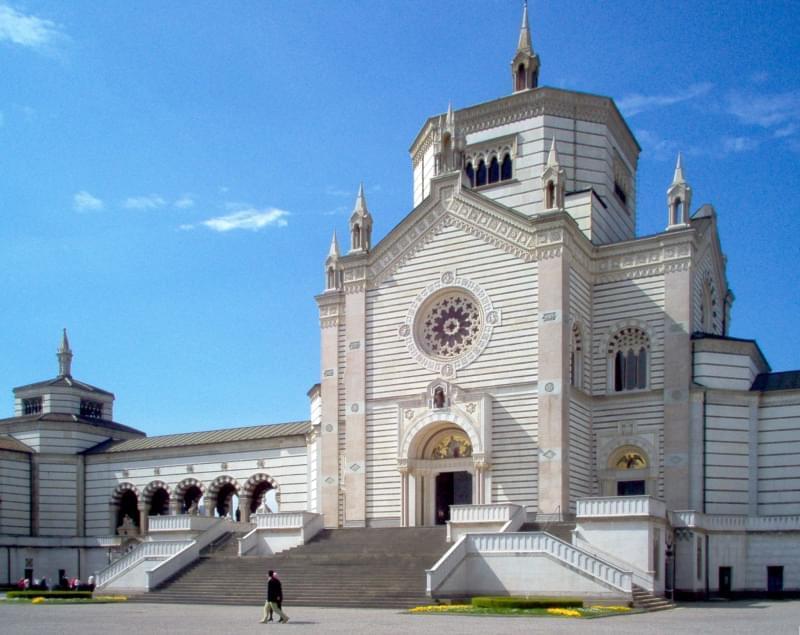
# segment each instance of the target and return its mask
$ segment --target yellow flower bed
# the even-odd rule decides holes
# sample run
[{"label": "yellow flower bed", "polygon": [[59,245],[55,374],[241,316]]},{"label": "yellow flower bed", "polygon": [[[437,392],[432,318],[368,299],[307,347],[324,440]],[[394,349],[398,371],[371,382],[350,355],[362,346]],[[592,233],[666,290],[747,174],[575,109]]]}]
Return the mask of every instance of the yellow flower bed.
[{"label": "yellow flower bed", "polygon": [[127,601],[127,596],[119,595],[103,595],[101,596],[94,596],[93,600],[106,601]]},{"label": "yellow flower bed", "polygon": [[626,606],[612,606],[597,605],[589,607],[594,610],[617,611],[622,612],[626,612],[631,610],[631,608]]},{"label": "yellow flower bed", "polygon": [[471,605],[461,604],[453,604],[449,605],[443,604],[441,605],[434,605],[420,606],[410,609],[410,613],[441,613],[451,611],[462,611],[471,608]]},{"label": "yellow flower bed", "polygon": [[45,602],[47,600],[43,597],[36,597],[30,602],[33,604],[40,604]]},{"label": "yellow flower bed", "polygon": [[548,608],[547,611],[548,614],[569,617],[580,617],[581,613],[577,610],[573,609],[557,608]]}]

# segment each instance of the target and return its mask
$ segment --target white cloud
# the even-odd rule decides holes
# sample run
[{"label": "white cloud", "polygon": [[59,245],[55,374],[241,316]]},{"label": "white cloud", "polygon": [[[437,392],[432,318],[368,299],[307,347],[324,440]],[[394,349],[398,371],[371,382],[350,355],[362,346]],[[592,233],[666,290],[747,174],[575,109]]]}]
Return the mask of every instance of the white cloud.
[{"label": "white cloud", "polygon": [[195,205],[195,201],[191,196],[187,195],[183,195],[178,199],[174,203],[174,207],[181,209],[189,209]]},{"label": "white cloud", "polygon": [[783,127],[791,123],[800,122],[800,90],[777,94],[765,94],[761,92],[752,93],[735,91],[728,94],[727,110],[743,123],[750,125],[757,125],[764,128]]},{"label": "white cloud", "polygon": [[691,85],[686,89],[674,94],[668,95],[645,95],[636,93],[625,96],[617,101],[617,106],[624,115],[629,117],[639,113],[664,107],[687,101],[701,96],[707,93],[713,88],[713,84],[706,82]]},{"label": "white cloud", "polygon": [[322,215],[327,216],[331,216],[335,215],[346,214],[350,211],[347,207],[343,206],[337,206],[339,207],[322,212]]},{"label": "white cloud", "polygon": [[73,209],[78,212],[84,212],[99,211],[105,208],[102,200],[85,191],[80,191],[73,196]]},{"label": "white cloud", "polygon": [[325,189],[325,194],[330,196],[341,197],[351,197],[355,198],[356,192],[347,191],[333,186],[327,186]]},{"label": "white cloud", "polygon": [[286,219],[290,212],[274,208],[260,210],[253,208],[248,208],[227,215],[209,219],[202,222],[203,225],[217,232],[226,232],[239,229],[257,231],[269,226],[285,227],[288,223]]},{"label": "white cloud", "polygon": [[57,24],[49,20],[22,13],[5,4],[0,4],[0,42],[5,41],[15,44],[39,50],[46,49],[64,36]]},{"label": "white cloud", "polygon": [[640,142],[647,157],[656,160],[673,160],[677,157],[680,147],[676,141],[669,139],[665,139],[653,131],[643,129],[639,129],[635,131],[636,139]]},{"label": "white cloud", "polygon": [[749,137],[739,136],[737,137],[724,137],[722,140],[722,149],[723,153],[737,153],[750,151],[755,149],[759,144],[758,140]]},{"label": "white cloud", "polygon": [[127,209],[134,209],[143,210],[154,209],[162,207],[167,203],[161,196],[155,194],[145,196],[133,197],[127,198],[123,203],[123,207]]}]

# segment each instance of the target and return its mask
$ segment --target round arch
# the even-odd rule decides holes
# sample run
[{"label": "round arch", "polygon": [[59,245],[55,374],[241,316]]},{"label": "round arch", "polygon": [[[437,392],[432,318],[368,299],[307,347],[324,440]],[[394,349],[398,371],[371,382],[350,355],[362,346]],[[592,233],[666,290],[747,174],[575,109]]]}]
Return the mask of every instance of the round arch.
[{"label": "round arch", "polygon": [[473,455],[483,455],[484,450],[478,430],[467,418],[456,413],[446,413],[432,412],[417,420],[404,434],[400,444],[399,459],[405,460],[417,457],[412,456],[436,429],[449,425],[460,428],[468,435],[472,448]]},{"label": "round arch", "polygon": [[658,455],[655,447],[645,439],[640,437],[626,437],[608,441],[598,452],[598,475],[601,487],[601,496],[621,496],[644,495],[655,496],[657,492],[657,465],[655,461]]},{"label": "round arch", "polygon": [[202,482],[192,477],[183,480],[175,486],[172,496],[172,505],[175,513],[196,513],[197,507],[205,492],[205,487]]},{"label": "round arch", "polygon": [[[241,488],[238,482],[234,477],[227,475],[219,476],[209,485],[205,494],[205,507],[207,515],[214,515],[225,516],[229,514],[235,518],[238,509],[234,509],[232,504],[233,496],[237,497],[237,503],[240,496]],[[227,501],[231,501],[230,506]]]},{"label": "round arch", "polygon": [[243,487],[242,498],[243,518],[258,511],[262,506],[265,496],[270,492],[274,492],[275,497],[275,501],[278,505],[280,501],[280,493],[279,484],[272,477],[265,473],[257,473],[250,476]]},{"label": "round arch", "polygon": [[452,411],[430,412],[416,420],[405,432],[399,445],[398,468],[401,473],[401,523],[406,526],[442,524],[450,518],[451,505],[478,504],[486,502],[486,466],[482,438],[476,426],[465,416]]},{"label": "round arch", "polygon": [[140,530],[140,518],[139,507],[140,493],[137,487],[129,482],[123,482],[116,486],[112,493],[109,506],[111,533],[129,536],[138,534]]}]

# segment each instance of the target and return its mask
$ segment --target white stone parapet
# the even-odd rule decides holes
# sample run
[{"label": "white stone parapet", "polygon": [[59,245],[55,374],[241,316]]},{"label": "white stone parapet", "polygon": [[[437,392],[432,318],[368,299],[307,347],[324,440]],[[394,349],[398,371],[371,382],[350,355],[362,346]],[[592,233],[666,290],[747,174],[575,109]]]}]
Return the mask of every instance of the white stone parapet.
[{"label": "white stone parapet", "polygon": [[279,512],[277,513],[259,513],[251,516],[251,522],[255,519],[256,528],[261,529],[290,529],[301,528],[306,525],[311,518],[318,515],[310,512]]},{"label": "white stone parapet", "polygon": [[204,531],[219,521],[221,519],[215,517],[183,514],[178,515],[148,516],[148,533],[188,531]]},{"label": "white stone parapet", "polygon": [[104,569],[96,574],[96,587],[101,588],[107,585],[118,576],[124,573],[145,559],[164,560],[178,553],[193,543],[191,540],[178,540],[174,541],[157,541],[140,543],[133,550]]},{"label": "white stone parapet", "polygon": [[713,515],[708,515],[691,510],[670,511],[670,519],[673,526],[703,529],[707,531],[722,531],[743,532],[759,531],[763,532],[776,531],[800,531],[800,515],[776,516]]},{"label": "white stone parapet", "polygon": [[613,518],[637,516],[646,516],[662,518],[666,518],[666,506],[664,502],[648,496],[622,496],[618,497],[602,497],[577,499],[577,518]]},{"label": "white stone parapet", "polygon": [[[493,556],[506,556],[523,557],[527,555],[544,554],[559,562],[573,571],[623,595],[629,595],[632,590],[632,576],[631,572],[600,558],[585,550],[567,543],[545,532],[521,532],[517,533],[477,533],[463,535],[439,561],[431,569],[427,570],[427,593],[433,596],[456,571],[468,557],[478,556],[489,562]],[[531,573],[535,576],[535,567],[531,567]]]},{"label": "white stone parapet", "polygon": [[323,516],[319,514],[310,512],[284,512],[280,513],[264,513],[251,516],[251,520],[256,525],[254,529],[239,540],[239,556],[250,555],[271,555],[304,544],[320,531],[324,524]]},{"label": "white stone parapet", "polygon": [[522,506],[514,504],[477,504],[473,505],[450,505],[450,519],[447,524],[447,542],[454,542],[462,535],[468,532],[478,532],[495,531],[499,532],[516,531],[525,522],[525,511]]},{"label": "white stone parapet", "polygon": [[485,504],[481,505],[450,505],[450,523],[463,522],[508,522],[521,506],[512,504]]}]

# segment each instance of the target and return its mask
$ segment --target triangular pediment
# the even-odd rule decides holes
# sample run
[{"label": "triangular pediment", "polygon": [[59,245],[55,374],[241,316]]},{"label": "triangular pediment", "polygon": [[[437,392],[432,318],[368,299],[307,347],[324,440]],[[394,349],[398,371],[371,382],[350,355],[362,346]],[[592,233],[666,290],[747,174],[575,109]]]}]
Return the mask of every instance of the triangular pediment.
[{"label": "triangular pediment", "polygon": [[369,286],[376,287],[390,277],[406,262],[428,244],[446,227],[454,226],[525,261],[535,260],[536,233],[531,219],[461,186],[461,176],[456,173],[431,180],[432,193],[385,237],[375,248],[371,255],[369,269]]}]

